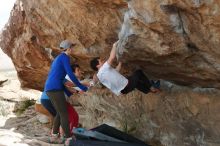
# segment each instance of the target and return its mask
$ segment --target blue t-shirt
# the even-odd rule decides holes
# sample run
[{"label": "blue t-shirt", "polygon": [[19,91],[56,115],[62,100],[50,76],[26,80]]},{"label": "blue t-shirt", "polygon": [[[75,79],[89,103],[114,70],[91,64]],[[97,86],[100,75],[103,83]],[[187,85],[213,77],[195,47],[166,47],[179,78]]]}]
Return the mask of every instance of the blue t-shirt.
[{"label": "blue t-shirt", "polygon": [[49,71],[48,77],[46,81],[44,91],[59,90],[64,90],[65,88],[63,84],[65,77],[67,73],[68,75],[75,85],[77,86],[84,91],[87,91],[88,89],[87,87],[82,85],[78,80],[73,73],[73,72],[70,65],[70,61],[69,56],[64,53],[62,53],[56,57],[51,66],[50,73]]},{"label": "blue t-shirt", "polygon": [[41,98],[39,99],[43,100],[41,99],[45,99],[49,100],[49,98],[46,93],[45,90],[43,93],[42,91]]},{"label": "blue t-shirt", "polygon": [[[43,91],[41,95],[41,98],[39,99],[44,100],[49,100],[49,95],[48,97],[45,91]],[[69,98],[72,94],[68,89],[64,88],[64,92]],[[69,81],[66,79],[64,79],[63,84],[65,84],[65,82]]]},{"label": "blue t-shirt", "polygon": [[[45,91],[43,91],[41,95],[41,98],[39,99],[44,100],[49,100],[49,95],[48,97]],[[69,97],[73,94],[66,89],[64,89],[65,94]]]}]

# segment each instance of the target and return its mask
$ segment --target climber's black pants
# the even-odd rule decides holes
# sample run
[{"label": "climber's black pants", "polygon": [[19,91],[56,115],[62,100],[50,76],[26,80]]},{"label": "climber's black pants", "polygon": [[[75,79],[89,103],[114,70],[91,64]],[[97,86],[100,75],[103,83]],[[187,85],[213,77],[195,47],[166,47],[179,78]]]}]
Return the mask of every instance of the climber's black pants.
[{"label": "climber's black pants", "polygon": [[142,92],[146,94],[150,91],[151,84],[149,79],[147,77],[143,72],[142,70],[139,70],[135,71],[132,75],[127,77],[128,81],[128,83],[126,87],[121,91],[122,94],[126,94],[134,90],[135,88]]}]

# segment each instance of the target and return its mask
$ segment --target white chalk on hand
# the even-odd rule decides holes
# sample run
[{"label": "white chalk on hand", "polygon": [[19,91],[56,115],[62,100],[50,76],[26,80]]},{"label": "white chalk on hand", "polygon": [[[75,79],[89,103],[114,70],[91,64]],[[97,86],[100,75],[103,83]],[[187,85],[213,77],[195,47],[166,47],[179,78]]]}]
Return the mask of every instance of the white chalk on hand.
[{"label": "white chalk on hand", "polygon": [[89,84],[90,86],[94,86],[94,81],[90,81]]}]

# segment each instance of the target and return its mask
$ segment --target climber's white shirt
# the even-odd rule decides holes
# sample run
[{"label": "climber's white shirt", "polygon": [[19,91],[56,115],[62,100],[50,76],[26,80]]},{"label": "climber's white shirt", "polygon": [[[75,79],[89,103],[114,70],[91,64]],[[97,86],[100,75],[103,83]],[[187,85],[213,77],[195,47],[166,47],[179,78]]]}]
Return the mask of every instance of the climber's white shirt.
[{"label": "climber's white shirt", "polygon": [[126,86],[128,83],[128,79],[127,79],[123,76],[115,69],[110,66],[107,61],[103,64],[103,65],[99,70],[97,74],[97,76],[100,82],[105,86],[111,90],[114,94],[119,95],[121,94],[121,90],[123,90]]}]

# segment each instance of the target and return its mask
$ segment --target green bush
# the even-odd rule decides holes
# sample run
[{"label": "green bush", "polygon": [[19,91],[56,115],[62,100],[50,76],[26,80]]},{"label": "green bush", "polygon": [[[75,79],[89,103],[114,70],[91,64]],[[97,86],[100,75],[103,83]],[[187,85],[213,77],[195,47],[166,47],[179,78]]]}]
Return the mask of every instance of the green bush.
[{"label": "green bush", "polygon": [[15,110],[14,111],[17,115],[21,115],[27,108],[35,104],[35,100],[26,100],[18,102],[15,106]]}]

